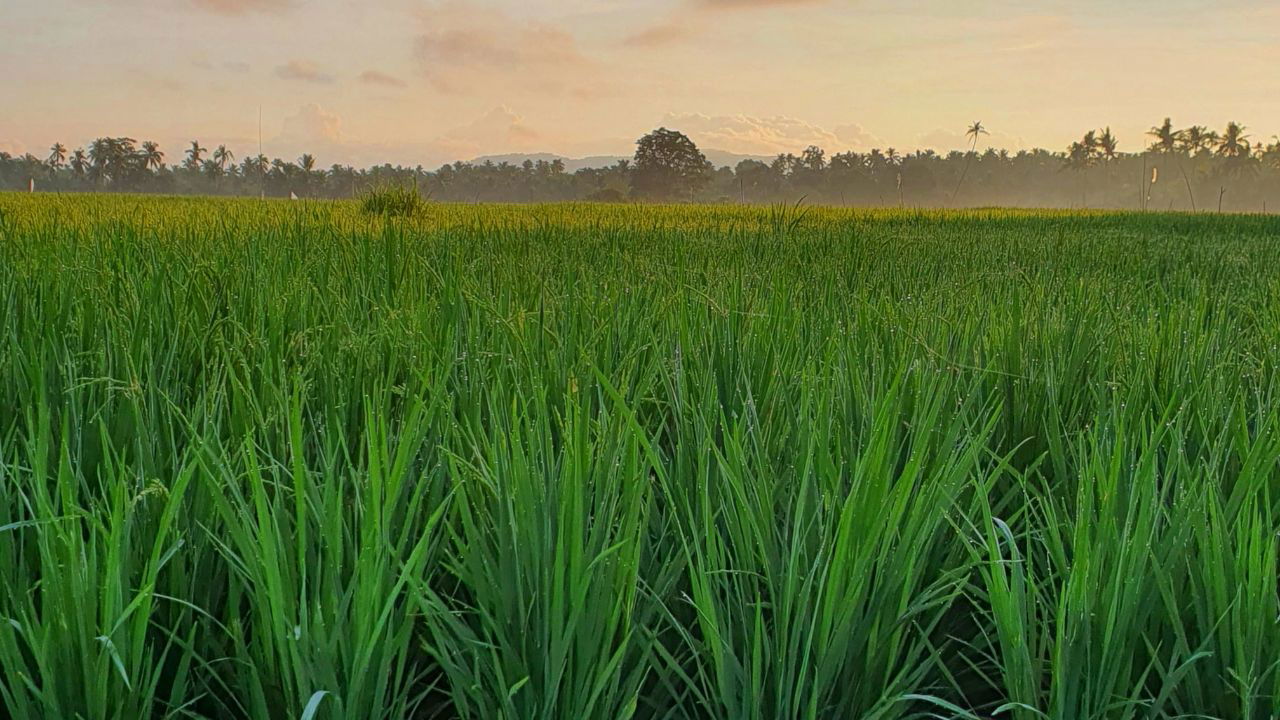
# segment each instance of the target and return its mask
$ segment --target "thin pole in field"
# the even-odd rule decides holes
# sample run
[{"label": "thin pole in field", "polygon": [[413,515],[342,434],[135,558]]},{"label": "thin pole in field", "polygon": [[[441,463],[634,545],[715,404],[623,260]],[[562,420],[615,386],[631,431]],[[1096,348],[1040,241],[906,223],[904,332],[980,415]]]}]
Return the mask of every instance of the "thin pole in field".
[{"label": "thin pole in field", "polygon": [[262,138],[262,108],[259,104],[258,113],[258,147],[259,151],[258,155],[257,164],[259,168],[260,178],[260,199],[265,199],[265,168],[262,162],[263,157]]},{"label": "thin pole in field", "polygon": [[1143,162],[1143,166],[1140,185],[1140,210],[1146,211],[1146,197],[1147,189],[1146,185],[1147,181],[1147,159],[1145,151],[1142,156]]}]

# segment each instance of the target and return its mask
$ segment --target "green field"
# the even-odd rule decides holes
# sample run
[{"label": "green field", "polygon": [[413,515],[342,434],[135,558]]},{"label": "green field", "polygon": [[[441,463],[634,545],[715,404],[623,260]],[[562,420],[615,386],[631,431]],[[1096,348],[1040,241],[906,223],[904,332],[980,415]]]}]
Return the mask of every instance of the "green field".
[{"label": "green field", "polygon": [[958,717],[1068,720],[1185,717],[1271,719],[1280,714],[1280,634],[1277,557],[1280,522],[1280,219],[1248,216],[978,211],[962,213],[725,207],[431,205],[410,220],[364,215],[356,204],[0,194],[0,715],[16,718],[163,718],[772,719]]}]

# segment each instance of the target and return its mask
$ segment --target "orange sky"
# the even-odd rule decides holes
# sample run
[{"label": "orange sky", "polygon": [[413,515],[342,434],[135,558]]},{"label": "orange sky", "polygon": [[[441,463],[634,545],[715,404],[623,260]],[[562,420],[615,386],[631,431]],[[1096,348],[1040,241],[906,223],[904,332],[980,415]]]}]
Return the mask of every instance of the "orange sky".
[{"label": "orange sky", "polygon": [[956,3],[952,0],[443,0],[4,0],[0,5],[0,150],[44,154],[54,140],[76,147],[104,133],[159,140],[174,160],[187,140],[229,145],[239,156],[256,150],[260,106],[267,153],[289,157],[311,150],[323,164],[389,162],[428,165],[490,153],[546,151],[569,155],[630,154],[635,137],[660,124],[684,130],[704,147],[767,155],[819,144],[829,151],[878,147],[952,149],[962,146],[964,125],[980,119],[992,132],[989,143],[1013,149],[1040,145],[1058,150],[1088,129],[1110,124],[1127,150],[1140,148],[1142,132],[1168,114],[1180,125],[1243,122],[1260,141],[1280,130],[1280,7],[1257,1],[1130,0],[1121,9],[1101,0]]}]

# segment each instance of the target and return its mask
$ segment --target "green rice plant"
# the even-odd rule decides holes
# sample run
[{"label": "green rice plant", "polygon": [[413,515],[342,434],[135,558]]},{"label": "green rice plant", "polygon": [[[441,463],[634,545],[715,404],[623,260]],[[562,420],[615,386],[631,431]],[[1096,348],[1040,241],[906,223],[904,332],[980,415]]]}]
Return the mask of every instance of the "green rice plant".
[{"label": "green rice plant", "polygon": [[[6,456],[0,459],[1,534],[4,542],[0,573],[6,589],[0,605],[0,698],[9,718],[60,717],[115,718],[180,716],[197,698],[191,671],[201,660],[193,647],[197,637],[188,598],[196,596],[196,582],[170,565],[184,543],[178,518],[196,468],[184,463],[168,487],[134,477],[114,457],[107,458],[99,478],[85,478],[73,463],[68,444],[68,428],[54,429],[46,407],[31,408],[26,423],[36,431],[22,442],[6,443]],[[173,587],[182,589],[177,597],[164,594]]]},{"label": "green rice plant", "polygon": [[[797,398],[790,456],[806,458],[804,465],[777,467],[764,453],[755,415],[709,422],[701,428],[692,467],[664,484],[679,519],[680,551],[686,570],[688,611],[674,607],[670,619],[686,646],[680,655],[669,654],[670,672],[683,680],[693,704],[711,717],[899,717],[919,702],[934,703],[938,648],[933,642],[964,577],[946,562],[953,505],[977,466],[978,440],[991,430],[944,409],[942,384],[903,388],[906,378],[897,378],[881,397],[866,397],[869,424],[859,434],[835,421],[829,395],[814,393]],[[933,428],[932,432],[906,434],[908,426]]]},{"label": "green rice plant", "polygon": [[532,206],[431,204],[430,213],[364,210],[361,201],[301,203],[93,195],[69,197],[0,194],[0,715],[19,718],[717,718],[1271,718],[1280,714],[1280,598],[1277,573],[1280,362],[1280,251],[1272,218],[987,209],[957,212],[609,204]]},{"label": "green rice plant", "polygon": [[334,440],[316,448],[313,468],[305,446],[302,409],[295,403],[288,409],[289,463],[262,458],[250,437],[238,451],[209,444],[204,464],[207,498],[219,522],[207,527],[228,567],[227,590],[219,606],[252,609],[246,616],[229,616],[224,624],[231,656],[241,659],[223,682],[246,691],[234,694],[228,713],[253,718],[300,716],[311,702],[320,702],[321,717],[408,717],[426,700],[430,687],[416,647],[418,619],[411,609],[409,586],[430,577],[438,558],[438,524],[447,507],[447,495],[434,489],[441,479],[423,451],[425,425],[432,410],[420,404],[408,410],[395,426],[369,412],[364,456],[354,463]]},{"label": "green rice plant", "polygon": [[469,456],[455,456],[449,463],[456,483],[457,509],[449,571],[457,583],[420,583],[420,605],[430,628],[425,637],[427,648],[443,670],[455,711],[464,718],[630,718],[636,713],[641,685],[645,679],[647,631],[655,613],[652,597],[642,587],[661,580],[644,572],[643,541],[650,507],[649,468],[639,438],[625,427],[625,418],[600,414],[593,420],[572,404],[558,420],[545,420],[546,407],[514,403],[508,408],[490,407],[493,431],[474,426],[461,430],[473,439]]}]

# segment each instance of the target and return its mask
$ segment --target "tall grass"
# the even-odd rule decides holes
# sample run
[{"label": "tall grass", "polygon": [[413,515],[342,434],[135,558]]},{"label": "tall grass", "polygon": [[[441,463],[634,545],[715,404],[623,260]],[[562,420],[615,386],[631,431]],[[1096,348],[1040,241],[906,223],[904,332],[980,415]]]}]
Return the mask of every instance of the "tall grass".
[{"label": "tall grass", "polygon": [[3,195],[0,207],[0,708],[14,718],[774,718],[1271,718],[1280,713],[1278,310],[1276,223],[1268,218],[983,211],[959,213],[621,206],[426,206],[403,218],[362,211],[359,204]]}]

